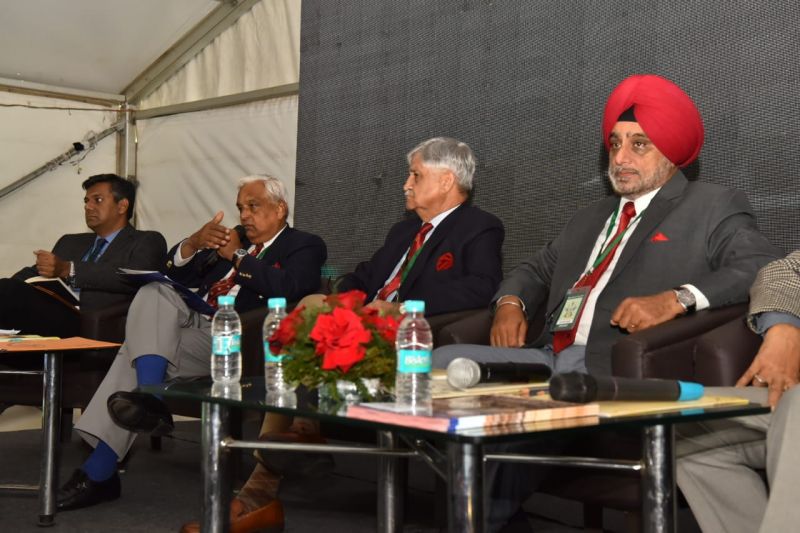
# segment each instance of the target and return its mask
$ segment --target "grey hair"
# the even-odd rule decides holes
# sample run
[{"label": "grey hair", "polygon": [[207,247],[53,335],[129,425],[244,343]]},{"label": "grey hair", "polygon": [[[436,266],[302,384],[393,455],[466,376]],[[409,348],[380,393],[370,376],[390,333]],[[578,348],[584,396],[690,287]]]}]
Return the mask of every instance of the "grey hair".
[{"label": "grey hair", "polygon": [[415,155],[419,154],[423,164],[430,166],[449,169],[456,177],[459,188],[465,192],[471,191],[473,186],[473,180],[476,164],[476,159],[470,147],[465,143],[449,137],[435,137],[422,142],[412,149],[406,156],[409,165]]},{"label": "grey hair", "polygon": [[269,198],[276,203],[284,203],[286,210],[286,216],[288,219],[289,213],[289,205],[287,199],[287,193],[285,185],[280,179],[267,175],[256,174],[246,176],[239,179],[238,184],[238,190],[251,183],[258,182],[262,183]]}]

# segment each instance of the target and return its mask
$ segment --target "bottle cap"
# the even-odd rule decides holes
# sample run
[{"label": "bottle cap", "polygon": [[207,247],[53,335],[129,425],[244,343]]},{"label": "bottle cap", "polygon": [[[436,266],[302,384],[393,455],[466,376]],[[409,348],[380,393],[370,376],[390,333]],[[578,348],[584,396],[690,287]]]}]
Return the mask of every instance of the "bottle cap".
[{"label": "bottle cap", "polygon": [[414,312],[424,313],[425,309],[425,302],[420,300],[407,300],[403,303],[404,309],[405,307],[405,312],[409,313]]},{"label": "bottle cap", "polygon": [[270,309],[278,307],[285,308],[287,304],[286,299],[282,297],[277,297],[273,298],[268,298],[267,305]]},{"label": "bottle cap", "polygon": [[217,302],[219,306],[228,305],[234,305],[235,299],[235,297],[226,295],[227,296],[220,296],[218,297]]}]

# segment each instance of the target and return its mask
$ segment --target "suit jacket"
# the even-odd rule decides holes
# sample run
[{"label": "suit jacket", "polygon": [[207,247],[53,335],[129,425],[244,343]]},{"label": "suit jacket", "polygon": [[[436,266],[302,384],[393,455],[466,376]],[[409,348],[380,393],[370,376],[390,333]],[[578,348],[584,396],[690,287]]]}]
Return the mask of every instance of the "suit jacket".
[{"label": "suit jacket", "polygon": [[[166,241],[160,233],[153,231],[140,231],[127,224],[109,245],[96,263],[82,262],[83,256],[93,247],[96,233],[67,234],[61,237],[54,246],[52,252],[61,259],[75,262],[75,286],[80,289],[80,305],[82,310],[93,310],[124,302],[131,302],[139,286],[127,283],[116,271],[120,268],[126,268],[146,270],[159,270],[164,264]],[[39,274],[34,267],[26,267],[12,276],[22,281]]]},{"label": "suit jacket", "polygon": [[[425,301],[427,316],[487,306],[502,277],[501,262],[501,250],[504,237],[503,223],[495,216],[479,209],[462,204],[440,223],[424,245],[398,292],[398,300],[418,299]],[[353,273],[345,275],[339,285],[339,291],[358,289],[367,293],[369,301],[374,298],[409,247],[422,223],[419,217],[415,216],[396,224],[391,228],[382,247],[376,251],[370,260],[359,264]]]},{"label": "suit jacket", "polygon": [[[693,284],[706,296],[713,308],[747,301],[748,290],[760,268],[781,254],[758,230],[753,212],[746,197],[742,192],[712,184],[688,181],[679,170],[661,189],[652,200],[626,244],[606,286],[597,301],[586,349],[586,364],[590,373],[607,374],[611,372],[611,346],[626,333],[610,324],[611,314],[625,297],[651,295],[685,284]],[[606,221],[619,204],[619,197],[613,196],[597,202],[578,212],[559,235],[531,258],[514,269],[501,284],[495,298],[508,294],[518,295],[530,310],[536,310],[547,297],[546,311],[549,323],[566,293],[582,274],[598,236]],[[537,344],[551,342],[552,336],[546,331]],[[652,239],[659,233],[668,239]]]},{"label": "suit jacket", "polygon": [[[235,302],[235,309],[240,312],[266,306],[266,299],[273,297],[284,297],[291,303],[318,290],[320,285],[321,269],[327,257],[326,245],[318,236],[286,227],[273,243],[269,246],[260,259],[249,255],[242,259],[235,280],[241,287]],[[222,258],[213,250],[201,250],[185,265],[178,267],[174,265],[172,259],[181,242],[169,250],[166,273],[169,277],[189,287],[198,287],[198,294],[207,294],[211,286],[226,275],[233,266],[232,262]],[[246,249],[252,244],[245,238],[242,245]]]},{"label": "suit jacket", "polygon": [[800,249],[781,259],[772,262],[760,270],[750,292],[751,299],[749,312],[750,314],[748,322],[754,328],[753,317],[763,312],[774,312],[787,313],[800,318]]}]

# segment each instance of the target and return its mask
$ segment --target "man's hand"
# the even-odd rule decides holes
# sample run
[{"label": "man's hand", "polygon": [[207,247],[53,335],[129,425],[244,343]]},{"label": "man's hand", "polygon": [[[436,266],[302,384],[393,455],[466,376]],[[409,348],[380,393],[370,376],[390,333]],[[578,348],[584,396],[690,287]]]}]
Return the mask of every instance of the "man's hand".
[{"label": "man's hand", "polygon": [[776,324],[768,329],[761,346],[753,362],[737,382],[737,386],[751,385],[769,388],[768,397],[769,404],[774,408],[780,399],[784,391],[797,384],[800,373],[800,329],[790,324]]},{"label": "man's hand", "polygon": [[238,249],[243,247],[239,237],[238,233],[235,231],[231,231],[229,234],[229,241],[225,245],[220,247],[216,252],[223,258],[230,261],[233,259],[233,252]]},{"label": "man's hand", "polygon": [[383,315],[392,314],[399,314],[401,304],[394,302],[389,302],[382,300],[376,299],[366,305],[366,307],[376,309]]},{"label": "man's hand", "polygon": [[[498,347],[519,347],[524,345],[528,326],[526,317],[521,307],[513,304],[505,304],[507,305],[497,305],[493,322],[490,334],[490,340],[491,346]],[[516,297],[511,296],[500,298],[497,303],[499,304],[509,298],[519,301]]]},{"label": "man's hand", "polygon": [[655,295],[640,297],[630,297],[623,300],[613,312],[610,323],[632,333],[666,322],[686,312],[678,301],[674,291],[670,290]]},{"label": "man's hand", "polygon": [[70,271],[70,267],[69,262],[61,259],[52,253],[44,250],[37,250],[33,252],[36,256],[36,262],[35,266],[40,276],[51,278],[59,277],[64,278],[68,278]]},{"label": "man's hand", "polygon": [[220,224],[225,214],[220,210],[213,218],[187,239],[184,242],[181,247],[181,256],[188,257],[200,250],[205,249],[218,249],[228,244],[231,238],[231,230]]}]

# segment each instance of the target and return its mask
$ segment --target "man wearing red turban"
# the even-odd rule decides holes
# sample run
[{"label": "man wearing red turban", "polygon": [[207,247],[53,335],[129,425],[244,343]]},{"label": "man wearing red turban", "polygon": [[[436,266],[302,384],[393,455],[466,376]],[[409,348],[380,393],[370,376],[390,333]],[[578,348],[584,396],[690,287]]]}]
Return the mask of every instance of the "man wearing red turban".
[{"label": "man wearing red turban", "polygon": [[[657,75],[637,75],[627,78],[613,90],[606,104],[602,123],[603,141],[609,153],[608,175],[615,194],[574,213],[558,236],[507,275],[493,298],[495,314],[491,331],[491,347],[475,345],[446,346],[433,351],[434,366],[442,368],[458,356],[485,362],[534,362],[548,364],[556,372],[577,371],[600,375],[611,374],[611,346],[627,334],[660,324],[697,310],[747,302],[749,288],[760,268],[781,254],[759,231],[749,203],[743,192],[708,183],[688,181],[680,170],[698,157],[705,134],[700,114],[691,98],[673,82]],[[491,530],[498,528],[518,507],[522,482],[492,483],[492,506],[488,513]],[[528,332],[527,312],[534,313],[543,306],[548,321],[543,332]],[[494,474],[487,469],[487,480]]]}]

